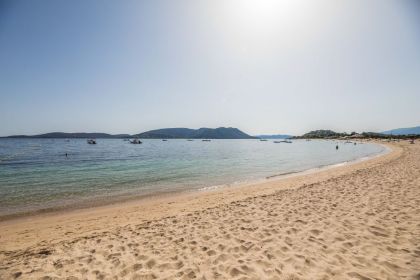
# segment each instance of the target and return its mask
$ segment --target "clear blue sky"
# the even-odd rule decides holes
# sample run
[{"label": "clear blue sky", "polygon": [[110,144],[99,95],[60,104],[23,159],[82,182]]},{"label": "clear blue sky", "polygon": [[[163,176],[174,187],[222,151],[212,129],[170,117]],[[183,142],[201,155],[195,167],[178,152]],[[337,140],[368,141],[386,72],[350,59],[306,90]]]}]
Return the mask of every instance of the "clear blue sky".
[{"label": "clear blue sky", "polygon": [[0,135],[41,133],[54,131],[83,132],[134,133],[156,128],[171,127],[204,127],[235,126],[251,134],[272,133],[302,134],[308,130],[325,128],[340,131],[379,131],[392,128],[420,125],[420,1],[399,0],[306,0],[214,0],[120,1],[96,0],[40,1],[0,0]]}]

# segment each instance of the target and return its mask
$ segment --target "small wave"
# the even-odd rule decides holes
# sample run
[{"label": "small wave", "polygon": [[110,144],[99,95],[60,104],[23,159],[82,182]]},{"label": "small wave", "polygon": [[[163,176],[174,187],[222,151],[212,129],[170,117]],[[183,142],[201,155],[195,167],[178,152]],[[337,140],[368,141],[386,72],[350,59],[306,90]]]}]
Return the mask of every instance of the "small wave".
[{"label": "small wave", "polygon": [[334,167],[338,167],[347,165],[349,162],[347,161],[343,161],[345,162],[342,162],[334,164],[321,166],[322,167],[332,167],[330,168]]},{"label": "small wave", "polygon": [[198,189],[198,191],[206,191],[218,189],[224,187],[228,185],[212,185],[214,186],[209,186],[203,187]]},{"label": "small wave", "polygon": [[266,179],[270,179],[273,178],[287,175],[294,174],[301,172],[303,171],[289,171],[291,172],[286,172],[272,175],[268,176],[266,176]]},{"label": "small wave", "polygon": [[5,157],[2,157],[0,158],[0,162],[6,162],[14,160],[16,157],[14,156],[9,156]]}]

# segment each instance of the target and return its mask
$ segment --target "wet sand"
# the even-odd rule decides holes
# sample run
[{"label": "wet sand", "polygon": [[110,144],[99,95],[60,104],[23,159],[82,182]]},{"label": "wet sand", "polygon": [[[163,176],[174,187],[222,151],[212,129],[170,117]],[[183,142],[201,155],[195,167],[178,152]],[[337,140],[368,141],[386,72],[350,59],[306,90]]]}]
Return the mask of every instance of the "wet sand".
[{"label": "wet sand", "polygon": [[265,279],[420,279],[420,143],[411,145],[406,142],[392,144],[392,153],[371,160],[325,170],[315,173],[270,180],[261,183],[220,189],[199,193],[184,194],[61,213],[55,213],[0,222],[0,279]]}]

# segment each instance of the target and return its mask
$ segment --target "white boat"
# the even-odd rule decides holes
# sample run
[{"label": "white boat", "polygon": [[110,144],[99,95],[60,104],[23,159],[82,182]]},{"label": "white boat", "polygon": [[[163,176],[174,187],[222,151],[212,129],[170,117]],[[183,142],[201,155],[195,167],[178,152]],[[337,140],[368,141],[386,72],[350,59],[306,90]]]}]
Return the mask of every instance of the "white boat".
[{"label": "white boat", "polygon": [[292,141],[287,140],[284,140],[280,141],[274,141],[274,143],[292,143]]},{"label": "white boat", "polygon": [[90,144],[96,144],[96,140],[94,139],[87,139],[87,143]]},{"label": "white boat", "polygon": [[136,139],[130,140],[131,145],[132,144],[142,144],[142,143],[138,138],[134,138]]}]

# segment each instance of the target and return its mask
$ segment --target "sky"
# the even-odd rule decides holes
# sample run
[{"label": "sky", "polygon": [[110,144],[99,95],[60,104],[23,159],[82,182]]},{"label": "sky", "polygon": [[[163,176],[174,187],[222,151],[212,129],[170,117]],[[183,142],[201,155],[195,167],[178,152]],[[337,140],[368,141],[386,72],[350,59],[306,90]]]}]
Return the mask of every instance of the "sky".
[{"label": "sky", "polygon": [[338,131],[377,131],[420,125],[420,0],[306,0],[155,0],[151,1],[65,0],[0,0],[0,136],[19,134],[35,134],[55,131],[76,132],[139,133],[147,130],[169,127],[187,127],[191,128],[233,126],[253,135],[283,133],[298,135],[314,129],[330,129]]}]

